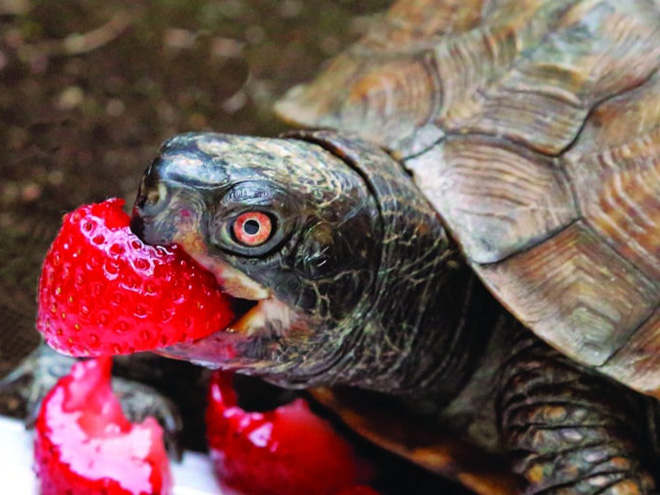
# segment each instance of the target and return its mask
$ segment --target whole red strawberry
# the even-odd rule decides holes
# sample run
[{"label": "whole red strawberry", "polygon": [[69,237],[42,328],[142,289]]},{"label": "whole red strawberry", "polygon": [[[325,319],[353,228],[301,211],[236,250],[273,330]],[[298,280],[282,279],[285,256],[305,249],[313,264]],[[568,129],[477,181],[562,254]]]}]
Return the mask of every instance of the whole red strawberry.
[{"label": "whole red strawberry", "polygon": [[46,255],[39,284],[37,327],[51,347],[72,355],[94,356],[124,354],[153,349],[203,337],[226,327],[233,317],[229,303],[220,290],[213,275],[198,265],[177,246],[166,247],[145,245],[129,228],[130,217],[122,210],[123,200],[111,199],[101,203],[83,206],[64,216],[62,227]]},{"label": "whole red strawberry", "polygon": [[35,452],[36,468],[42,495],[170,495],[172,491],[172,482],[163,441],[162,429],[153,418],[147,418],[142,424],[133,425],[124,417],[118,400],[112,393],[110,386],[111,358],[100,358],[77,363],[70,374],[62,378],[44,399],[35,426]]},{"label": "whole red strawberry", "polygon": [[366,462],[357,457],[351,445],[334,430],[330,424],[313,413],[305,400],[301,398],[268,412],[248,412],[237,406],[237,396],[232,387],[233,374],[225,372],[214,372],[211,382],[207,415],[207,432],[211,454],[218,477],[223,485],[248,495],[338,495],[343,489],[347,495],[352,493],[370,495],[375,493],[370,488],[353,486],[371,478],[372,470]]}]

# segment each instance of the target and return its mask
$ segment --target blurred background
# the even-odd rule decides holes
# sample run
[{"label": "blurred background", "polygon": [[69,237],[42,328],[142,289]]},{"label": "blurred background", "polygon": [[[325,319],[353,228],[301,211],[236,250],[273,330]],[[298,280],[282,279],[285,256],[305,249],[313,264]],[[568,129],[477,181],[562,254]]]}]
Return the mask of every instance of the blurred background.
[{"label": "blurred background", "polygon": [[[42,259],[59,226],[62,214],[80,205],[119,195],[131,205],[143,170],[150,163],[160,143],[173,134],[188,131],[212,131],[271,136],[286,129],[273,115],[270,105],[291,86],[312,77],[327,60],[368,29],[391,0],[171,0],[149,1],[63,0],[0,0],[0,378],[39,343],[34,327],[36,285]],[[425,475],[415,471],[402,471],[401,494],[414,483],[416,493],[437,493]],[[441,493],[455,493],[451,487]]]}]

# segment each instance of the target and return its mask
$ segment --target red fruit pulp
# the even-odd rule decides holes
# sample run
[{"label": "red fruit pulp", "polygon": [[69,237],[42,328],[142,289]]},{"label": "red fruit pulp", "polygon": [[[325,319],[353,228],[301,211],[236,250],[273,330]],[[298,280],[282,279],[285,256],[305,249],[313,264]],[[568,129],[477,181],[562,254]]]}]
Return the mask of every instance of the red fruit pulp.
[{"label": "red fruit pulp", "polygon": [[45,398],[36,422],[35,450],[36,470],[43,495],[170,495],[172,491],[172,482],[163,441],[163,430],[152,417],[139,424],[132,424],[124,417],[118,400],[112,393],[110,385],[111,358],[101,358],[77,363],[70,374],[62,378]]},{"label": "red fruit pulp", "polygon": [[336,495],[340,490],[370,479],[372,474],[371,467],[356,455],[351,445],[335,431],[329,423],[311,412],[307,402],[301,398],[268,412],[248,412],[238,407],[236,394],[232,387],[233,375],[225,372],[215,372],[212,376],[207,414],[207,430],[209,445],[217,474],[222,484],[246,494],[273,495]]},{"label": "red fruit pulp", "polygon": [[146,245],[129,230],[130,217],[122,210],[123,200],[111,199],[101,203],[83,206],[64,216],[62,227],[46,255],[39,284],[37,329],[43,333],[48,344],[61,352],[73,355],[90,356],[124,354],[154,349],[207,336],[226,327],[234,317],[229,301],[222,293],[213,275],[199,265],[177,246],[166,247]]}]

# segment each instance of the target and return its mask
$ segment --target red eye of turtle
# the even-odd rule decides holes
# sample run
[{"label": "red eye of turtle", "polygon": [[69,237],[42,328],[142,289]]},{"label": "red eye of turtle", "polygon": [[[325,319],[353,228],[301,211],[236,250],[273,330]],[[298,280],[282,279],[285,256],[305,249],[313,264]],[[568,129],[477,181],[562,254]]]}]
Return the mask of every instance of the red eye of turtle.
[{"label": "red eye of turtle", "polygon": [[233,234],[237,241],[246,246],[251,247],[255,247],[264,243],[271,237],[273,225],[271,219],[268,215],[261,212],[249,212],[241,214],[237,217],[232,226]]}]

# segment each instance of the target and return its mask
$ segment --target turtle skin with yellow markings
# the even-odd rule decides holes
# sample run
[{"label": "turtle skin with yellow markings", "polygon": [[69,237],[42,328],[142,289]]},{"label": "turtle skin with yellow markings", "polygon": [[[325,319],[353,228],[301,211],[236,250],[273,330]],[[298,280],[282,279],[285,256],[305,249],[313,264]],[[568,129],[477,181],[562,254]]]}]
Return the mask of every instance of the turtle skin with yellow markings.
[{"label": "turtle skin with yellow markings", "polygon": [[330,62],[314,81],[292,89],[277,105],[276,111],[288,121],[308,129],[272,139],[188,133],[168,140],[144,176],[133,213],[133,228],[147,243],[178,243],[215,274],[230,296],[250,302],[230,329],[201,340],[160,350],[163,354],[258,375],[286,387],[348,386],[353,390],[323,389],[316,394],[366,437],[416,462],[460,481],[480,494],[575,495],[653,494],[660,478],[657,420],[660,379],[660,2],[648,0],[401,0],[361,39]]}]

